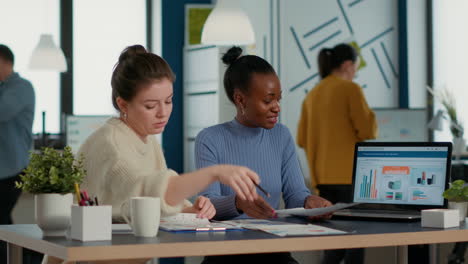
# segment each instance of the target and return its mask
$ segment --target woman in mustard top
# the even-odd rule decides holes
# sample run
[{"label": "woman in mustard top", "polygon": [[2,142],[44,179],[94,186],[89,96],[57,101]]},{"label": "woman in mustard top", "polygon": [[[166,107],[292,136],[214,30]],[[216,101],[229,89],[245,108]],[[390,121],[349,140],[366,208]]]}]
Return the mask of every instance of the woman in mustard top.
[{"label": "woman in mustard top", "polygon": [[[366,101],[361,87],[352,81],[356,73],[359,62],[356,50],[348,44],[340,44],[330,49],[326,47],[320,51],[318,58],[319,69],[322,80],[308,93],[303,103],[297,134],[297,144],[306,151],[313,186],[318,189],[320,196],[334,203],[341,201],[349,201],[351,197],[351,188],[354,147],[355,143],[363,140],[377,138],[377,125],[374,112],[370,109]],[[326,263],[340,263],[329,258],[329,254],[325,254]],[[349,257],[353,259],[363,259],[362,251],[361,256]],[[334,257],[338,257],[343,254],[333,254]]]},{"label": "woman in mustard top", "polygon": [[[331,49],[325,48],[320,51],[318,60],[320,73],[322,79],[307,95],[303,103],[297,137],[297,144],[306,151],[311,174],[312,182],[322,196],[332,190],[335,185],[350,185],[351,183],[354,149],[355,142],[376,138],[377,132],[377,125],[374,112],[370,109],[366,101],[361,87],[352,81],[357,70],[358,62],[357,52],[352,46],[345,44],[340,44]],[[336,199],[328,199],[333,202],[337,202]]]}]

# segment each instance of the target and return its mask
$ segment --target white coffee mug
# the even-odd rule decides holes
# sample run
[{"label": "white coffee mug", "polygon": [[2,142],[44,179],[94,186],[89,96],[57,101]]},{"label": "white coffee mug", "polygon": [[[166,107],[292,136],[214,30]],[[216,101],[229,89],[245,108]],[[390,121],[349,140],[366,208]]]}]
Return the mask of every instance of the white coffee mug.
[{"label": "white coffee mug", "polygon": [[[160,218],[160,198],[156,197],[131,197],[130,200],[130,214],[128,214],[128,204],[128,200],[121,205],[121,214],[125,221],[129,224],[132,229],[135,236],[150,237],[156,236],[159,228]],[[125,206],[127,210],[123,210]],[[126,216],[130,215],[130,219]]]}]

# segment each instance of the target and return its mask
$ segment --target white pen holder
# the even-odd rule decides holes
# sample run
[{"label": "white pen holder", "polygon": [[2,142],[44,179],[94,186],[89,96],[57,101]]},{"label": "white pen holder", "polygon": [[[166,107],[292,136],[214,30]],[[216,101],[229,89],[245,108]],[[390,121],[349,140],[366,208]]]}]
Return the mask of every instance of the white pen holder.
[{"label": "white pen holder", "polygon": [[445,228],[455,227],[459,226],[459,211],[455,209],[430,209],[426,210],[421,210],[421,218],[422,216],[421,223],[422,227]]},{"label": "white pen holder", "polygon": [[112,206],[105,205],[103,206],[84,206],[72,205],[71,222],[71,238],[74,239],[84,241],[89,241],[112,240]]}]

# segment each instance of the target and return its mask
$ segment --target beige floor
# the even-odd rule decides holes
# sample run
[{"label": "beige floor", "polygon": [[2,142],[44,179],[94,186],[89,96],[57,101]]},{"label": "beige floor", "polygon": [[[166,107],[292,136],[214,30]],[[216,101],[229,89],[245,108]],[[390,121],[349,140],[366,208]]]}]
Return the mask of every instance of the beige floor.
[{"label": "beige floor", "polygon": [[[34,224],[34,199],[32,195],[24,193],[20,198],[13,212],[13,221],[18,224]],[[391,264],[396,262],[396,255],[395,248],[391,247],[382,247],[380,248],[372,248],[366,249],[366,264],[372,264],[376,263],[381,264]],[[310,252],[301,252],[293,253],[294,257],[301,263],[306,264],[316,264],[320,263],[321,252],[312,251]],[[453,244],[443,244],[439,246],[439,259],[438,263],[447,263],[447,256],[453,248]],[[197,264],[201,262],[202,258],[200,257],[188,257],[185,262],[188,264]],[[468,259],[468,252],[466,252],[465,259]]]}]

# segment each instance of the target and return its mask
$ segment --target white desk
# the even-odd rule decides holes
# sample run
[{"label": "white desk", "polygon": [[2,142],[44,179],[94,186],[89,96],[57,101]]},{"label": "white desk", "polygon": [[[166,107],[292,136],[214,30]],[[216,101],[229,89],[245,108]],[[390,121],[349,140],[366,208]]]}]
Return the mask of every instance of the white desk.
[{"label": "white desk", "polygon": [[54,238],[42,238],[42,233],[36,225],[8,225],[0,226],[0,239],[8,243],[10,255],[9,264],[17,264],[20,255],[22,248],[28,248],[35,251],[71,261],[82,261],[124,259],[166,257],[199,256],[216,255],[298,251],[395,246],[399,246],[399,252],[403,254],[398,257],[400,263],[406,263],[406,245],[419,244],[430,244],[468,241],[468,225],[464,225],[458,228],[440,229],[420,228],[420,222],[406,222],[392,223],[386,222],[334,220],[320,223],[328,227],[348,231],[348,234],[340,235],[297,237],[289,237],[283,238],[257,231],[206,232],[192,233],[181,233],[159,232],[158,236],[153,238],[139,238],[129,234],[114,234],[111,241],[83,242],[68,239],[64,237]]}]

